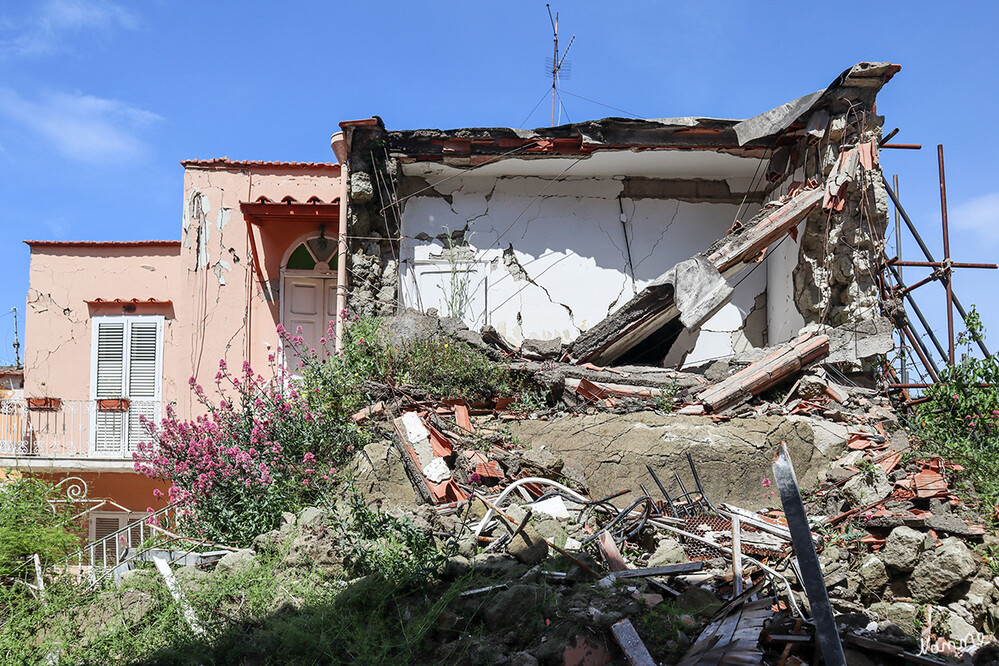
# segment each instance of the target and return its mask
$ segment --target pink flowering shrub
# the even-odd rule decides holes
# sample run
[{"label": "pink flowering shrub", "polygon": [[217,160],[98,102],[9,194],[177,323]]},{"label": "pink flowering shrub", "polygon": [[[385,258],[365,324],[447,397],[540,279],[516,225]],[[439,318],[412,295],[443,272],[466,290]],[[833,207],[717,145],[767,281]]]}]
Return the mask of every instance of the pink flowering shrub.
[{"label": "pink flowering shrub", "polygon": [[362,443],[362,434],[342,415],[313,409],[296,386],[282,371],[274,380],[266,381],[245,363],[241,376],[231,376],[223,360],[216,378],[217,396],[211,399],[192,377],[191,387],[199,401],[208,408],[208,413],[191,421],[178,420],[172,408],[157,427],[148,424],[152,441],[140,444],[134,458],[136,472],[172,482],[169,500],[182,503],[186,528],[201,536],[225,543],[245,545],[257,535],[276,528],[282,512],[317,503],[318,497],[334,489],[339,471],[355,447]]}]

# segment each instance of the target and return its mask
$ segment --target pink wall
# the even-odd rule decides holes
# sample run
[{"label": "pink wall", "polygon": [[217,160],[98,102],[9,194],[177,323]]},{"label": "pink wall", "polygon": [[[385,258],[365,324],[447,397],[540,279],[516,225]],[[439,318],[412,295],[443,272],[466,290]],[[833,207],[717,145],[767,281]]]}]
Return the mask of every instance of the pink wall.
[{"label": "pink wall", "polygon": [[[123,299],[156,300],[165,301],[177,298],[177,272],[181,251],[175,241],[157,245],[113,244],[61,244],[29,243],[31,249],[25,330],[25,396],[30,397],[56,397],[65,400],[86,400],[90,398],[91,344],[91,316],[98,314],[122,314],[122,306],[109,303],[96,307],[88,305],[87,301]],[[179,362],[181,344],[177,338],[177,324],[169,305],[142,305],[137,308],[137,314],[162,314],[166,317],[164,331],[164,365],[170,368]],[[163,394],[165,400],[176,400],[177,387],[171,376],[164,375]]]},{"label": "pink wall", "polygon": [[[268,375],[268,355],[279,348],[276,327],[280,320],[280,304],[261,287],[260,273],[269,288],[280,286],[280,263],[285,254],[301,237],[318,231],[318,223],[277,221],[251,226],[261,264],[259,275],[252,265],[248,229],[239,205],[264,196],[277,203],[289,195],[302,204],[315,197],[328,204],[339,195],[340,168],[332,165],[211,162],[185,162],[181,240],[157,245],[133,243],[32,243],[25,339],[25,394],[29,397],[57,397],[67,401],[89,399],[91,354],[91,315],[122,314],[121,304],[88,305],[86,301],[123,299],[172,301],[172,305],[140,305],[135,314],[165,314],[163,399],[176,403],[178,414],[185,419],[202,412],[188,389],[188,379],[193,376],[209,391],[213,390],[219,360],[223,358],[236,373],[246,358],[258,373]],[[336,228],[327,225],[326,235],[335,240]]]},{"label": "pink wall", "polygon": [[[184,224],[180,278],[181,292],[198,296],[177,301],[179,328],[178,336],[191,346],[176,373],[186,379],[192,375],[208,390],[213,388],[219,360],[224,358],[231,370],[238,372],[244,359],[249,361],[255,371],[266,376],[269,371],[268,356],[280,347],[276,329],[280,319],[280,305],[261,288],[260,275],[272,287],[280,287],[280,261],[300,237],[318,231],[318,223],[265,222],[262,228],[251,225],[260,264],[260,273],[252,266],[247,224],[239,208],[242,202],[255,202],[261,195],[277,203],[289,196],[304,204],[313,196],[328,204],[339,195],[339,169],[323,165],[283,166],[187,163],[184,184]],[[182,416],[201,413],[189,394],[177,403]],[[327,235],[335,238],[336,230],[327,228]]]}]

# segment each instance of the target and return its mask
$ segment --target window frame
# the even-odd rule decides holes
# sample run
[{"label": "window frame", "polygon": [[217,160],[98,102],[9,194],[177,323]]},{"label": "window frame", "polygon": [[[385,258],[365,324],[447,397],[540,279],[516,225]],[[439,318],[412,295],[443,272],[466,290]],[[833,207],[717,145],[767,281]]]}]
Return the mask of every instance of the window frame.
[{"label": "window frame", "polygon": [[[165,316],[160,314],[144,315],[96,315],[91,317],[91,352],[90,385],[88,393],[89,429],[88,453],[92,457],[107,457],[108,451],[97,452],[97,436],[98,400],[103,399],[123,398],[132,399],[128,394],[132,362],[130,352],[130,344],[133,324],[138,323],[153,322],[156,326],[156,362],[154,388],[154,396],[138,398],[139,402],[150,402],[161,406],[163,402],[162,391],[164,359]],[[123,358],[122,371],[122,395],[97,397],[99,333],[101,324],[114,324],[123,323],[122,354]],[[128,415],[129,410],[121,413],[124,420],[121,437],[121,443],[116,457],[126,458],[130,455]],[[161,416],[161,408],[155,411]]]}]

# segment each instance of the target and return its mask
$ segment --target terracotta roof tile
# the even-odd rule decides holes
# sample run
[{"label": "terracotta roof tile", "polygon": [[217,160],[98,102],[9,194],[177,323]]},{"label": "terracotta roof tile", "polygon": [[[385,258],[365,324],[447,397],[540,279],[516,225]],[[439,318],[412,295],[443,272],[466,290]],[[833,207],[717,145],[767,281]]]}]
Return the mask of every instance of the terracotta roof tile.
[{"label": "terracotta roof tile", "polygon": [[154,247],[158,246],[165,247],[180,247],[181,243],[179,240],[152,240],[130,241],[64,241],[42,240],[25,240],[24,243],[32,247],[138,247],[143,246]]},{"label": "terracotta roof tile", "polygon": [[204,160],[184,160],[179,163],[185,167],[235,167],[239,168],[252,167],[270,167],[308,169],[319,169],[340,170],[340,164],[329,162],[293,162],[253,160],[248,161],[236,160],[231,160],[227,157]]}]

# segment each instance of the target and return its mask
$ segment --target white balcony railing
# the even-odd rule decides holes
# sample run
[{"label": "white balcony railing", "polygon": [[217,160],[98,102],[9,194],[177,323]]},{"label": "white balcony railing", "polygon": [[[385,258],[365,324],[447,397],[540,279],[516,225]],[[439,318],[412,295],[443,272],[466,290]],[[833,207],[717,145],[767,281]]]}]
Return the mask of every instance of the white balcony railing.
[{"label": "white balcony railing", "polygon": [[1,400],[0,405],[0,457],[78,458],[129,459],[139,443],[149,439],[148,431],[141,418],[157,421],[162,417],[162,401],[90,400],[72,400],[52,401],[48,404],[31,404],[26,400]]}]

